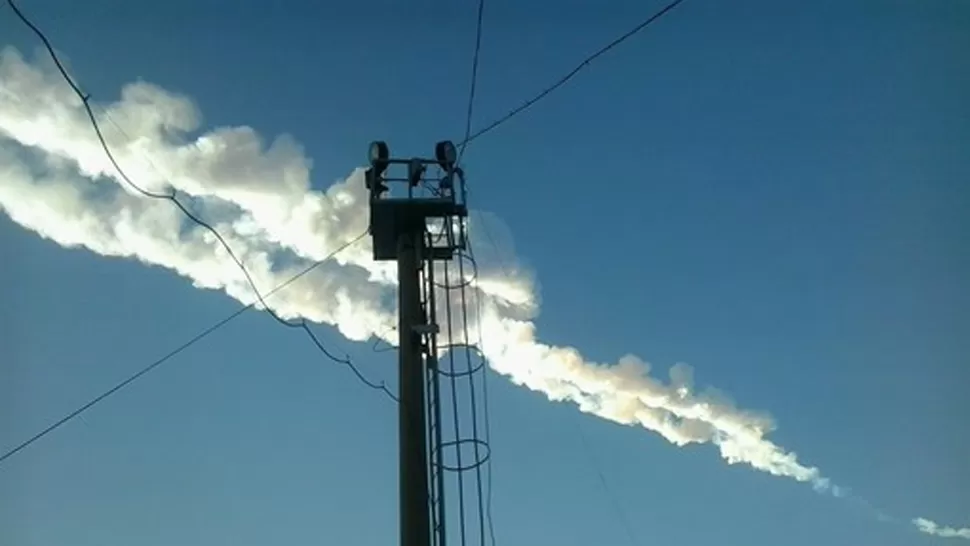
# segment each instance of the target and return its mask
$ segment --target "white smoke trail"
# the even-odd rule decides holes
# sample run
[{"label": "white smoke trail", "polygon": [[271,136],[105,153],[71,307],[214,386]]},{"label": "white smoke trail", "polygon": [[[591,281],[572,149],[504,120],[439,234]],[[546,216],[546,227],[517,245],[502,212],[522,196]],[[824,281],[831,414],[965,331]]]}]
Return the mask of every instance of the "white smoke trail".
[{"label": "white smoke trail", "polygon": [[970,540],[970,528],[957,528],[946,526],[942,526],[931,520],[924,518],[916,518],[911,521],[921,532],[930,535],[943,538],[960,538]]},{"label": "white smoke trail", "polygon": [[[267,148],[249,127],[220,128],[198,135],[199,112],[188,99],[143,82],[125,86],[118,101],[96,109],[109,146],[130,178],[147,189],[162,192],[171,186],[190,198],[244,261],[258,286],[268,289],[283,282],[297,270],[360,234],[366,228],[367,206],[360,169],[321,193],[310,188],[310,162],[293,138],[279,136]],[[187,225],[171,203],[143,198],[124,186],[95,138],[81,104],[47,62],[28,63],[15,49],[0,51],[0,209],[21,226],[66,247],[83,247],[102,255],[132,258],[175,271],[201,288],[218,289],[247,304],[254,296],[241,273],[209,233]],[[696,392],[691,367],[679,363],[669,370],[667,382],[651,377],[649,364],[630,354],[611,366],[589,362],[574,348],[540,343],[532,320],[539,307],[532,276],[520,269],[506,277],[485,267],[473,290],[482,303],[481,325],[491,366],[517,384],[545,394],[549,399],[574,401],[581,410],[615,422],[651,429],[675,445],[715,444],[724,460],[809,484],[839,497],[844,493],[819,471],[766,438],[775,426],[769,415],[741,409],[714,391]],[[325,264],[305,281],[274,296],[273,305],[281,315],[335,325],[349,339],[364,340],[374,335],[393,343],[394,316],[392,264],[373,262],[368,242],[342,254],[338,263]]]}]

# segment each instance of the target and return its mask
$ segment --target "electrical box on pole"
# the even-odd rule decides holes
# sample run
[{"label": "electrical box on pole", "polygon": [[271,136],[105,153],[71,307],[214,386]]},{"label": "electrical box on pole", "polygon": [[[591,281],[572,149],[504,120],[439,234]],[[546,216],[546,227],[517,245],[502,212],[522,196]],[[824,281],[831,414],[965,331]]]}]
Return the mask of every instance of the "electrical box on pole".
[{"label": "electrical box on pole", "polygon": [[[436,365],[436,332],[433,290],[433,265],[435,261],[450,260],[465,247],[464,220],[467,216],[463,170],[456,164],[456,148],[449,140],[436,143],[434,158],[393,159],[386,143],[378,141],[371,143],[369,157],[370,166],[364,174],[370,197],[370,231],[375,261],[397,261],[399,288],[399,442],[400,546],[444,546],[444,508],[440,472],[440,415],[432,367]],[[423,284],[430,274],[432,280]]]}]

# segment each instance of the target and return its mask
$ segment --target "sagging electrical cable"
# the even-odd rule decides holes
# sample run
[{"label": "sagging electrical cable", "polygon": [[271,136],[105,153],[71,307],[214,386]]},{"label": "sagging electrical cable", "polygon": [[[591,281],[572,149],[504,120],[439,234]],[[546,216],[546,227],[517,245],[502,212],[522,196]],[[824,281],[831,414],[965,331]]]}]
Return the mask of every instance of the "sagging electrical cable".
[{"label": "sagging electrical cable", "polygon": [[[0,456],[0,464],[23,450],[116,393],[120,391],[227,324],[250,309],[254,308],[258,302],[254,301],[238,309],[231,314],[198,333],[187,341],[95,397]],[[265,297],[268,298],[309,273],[347,248],[364,238],[368,232],[365,232],[337,248],[322,259],[313,263],[295,275],[266,293]],[[382,390],[395,400],[397,399],[381,384],[365,379],[353,363],[348,361],[347,364],[364,383],[373,388]]]},{"label": "sagging electrical cable", "polygon": [[675,0],[628,31],[584,59],[569,72],[537,94],[499,118],[464,138],[459,144],[463,149],[468,144],[500,126],[534,105],[564,85],[585,68],[592,64],[596,59],[643,30],[667,14],[685,0]]},{"label": "sagging electrical cable", "polygon": [[485,0],[479,0],[478,2],[474,52],[473,55],[469,89],[469,96],[467,104],[464,136],[459,147],[456,164],[460,164],[466,147],[471,140],[472,121],[476,90],[483,29],[483,20]]},{"label": "sagging electrical cable", "polygon": [[304,320],[293,322],[283,319],[268,305],[248,270],[221,234],[211,225],[190,211],[178,198],[174,189],[169,193],[158,193],[147,190],[134,182],[120,166],[106,140],[90,103],[91,96],[83,91],[78,84],[68,73],[47,37],[20,9],[13,0],[7,0],[7,4],[12,8],[17,16],[42,42],[60,74],[81,102],[99,142],[108,160],[124,182],[142,196],[149,198],[164,200],[172,203],[192,222],[201,227],[213,235],[244,275],[262,308],[275,320],[284,326],[302,330],[325,356],[336,363],[350,366],[361,381],[368,383],[370,387],[382,389],[387,395],[396,400],[395,396],[382,384],[372,384],[358,372],[351,362],[349,356],[337,357],[329,351],[312,331]]}]

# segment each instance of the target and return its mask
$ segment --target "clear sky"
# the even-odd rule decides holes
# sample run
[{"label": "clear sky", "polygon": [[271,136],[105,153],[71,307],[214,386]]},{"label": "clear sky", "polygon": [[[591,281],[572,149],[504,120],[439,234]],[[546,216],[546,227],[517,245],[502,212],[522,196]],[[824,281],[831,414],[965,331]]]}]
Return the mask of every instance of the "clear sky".
[{"label": "clear sky", "polygon": [[[970,283],[970,67],[970,2],[952,0],[780,2],[688,0],[665,19],[596,62],[567,86],[468,148],[472,207],[495,213],[513,233],[518,260],[534,270],[542,293],[537,333],[543,342],[578,347],[589,359],[609,363],[630,352],[652,363],[658,376],[678,361],[693,365],[697,383],[727,392],[740,408],[768,411],[779,425],[769,438],[903,523],[883,523],[852,502],[817,494],[805,484],[724,462],[712,444],[677,447],[650,431],[601,420],[491,374],[495,527],[499,545],[576,544],[914,545],[946,541],[916,533],[905,521],[919,515],[956,526],[970,525],[970,397]],[[0,465],[0,543],[15,546],[189,546],[287,544],[391,544],[397,540],[396,408],[315,351],[305,338],[249,312],[144,379]],[[422,1],[353,3],[186,0],[147,3],[49,0],[23,3],[97,101],[117,101],[122,85],[141,79],[192,98],[204,116],[202,129],[246,124],[267,137],[289,132],[313,161],[312,186],[321,190],[363,165],[369,140],[383,139],[403,155],[430,153],[434,141],[461,136],[475,19],[475,2]],[[1,216],[0,453],[238,308],[223,292],[198,289],[166,269],[59,246]],[[514,107],[661,4],[657,2],[523,2],[487,0],[476,119],[479,126]],[[323,340],[352,354],[366,373],[394,383],[394,358],[319,325]],[[0,9],[0,43],[30,58],[39,43],[6,7]]]}]

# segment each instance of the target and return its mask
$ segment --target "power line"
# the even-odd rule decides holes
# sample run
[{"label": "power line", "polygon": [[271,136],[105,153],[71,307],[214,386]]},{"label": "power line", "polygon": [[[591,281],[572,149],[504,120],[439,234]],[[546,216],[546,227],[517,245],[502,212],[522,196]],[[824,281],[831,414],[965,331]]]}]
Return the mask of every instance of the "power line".
[{"label": "power line", "polygon": [[574,414],[572,422],[576,429],[579,438],[588,458],[596,473],[601,486],[608,499],[617,518],[623,527],[632,546],[638,544],[633,528],[630,522],[609,485],[598,459],[583,429],[581,424],[578,420],[579,416]]},{"label": "power line", "polygon": [[[7,4],[12,8],[20,20],[32,30],[44,44],[61,75],[81,101],[105,154],[124,182],[145,197],[170,201],[191,221],[210,232],[220,243],[244,274],[255,294],[258,302],[276,321],[285,326],[303,330],[311,339],[318,349],[333,361],[347,365],[363,383],[374,389],[381,390],[391,398],[397,400],[384,384],[370,381],[362,375],[349,358],[338,358],[327,350],[309,327],[305,319],[295,323],[282,319],[268,305],[245,266],[232,250],[228,243],[216,229],[196,216],[178,200],[175,190],[170,193],[157,193],[146,190],[133,182],[119,165],[106,141],[90,104],[90,98],[68,74],[44,33],[27,18],[12,0],[7,0]],[[484,0],[479,0],[476,27],[476,41],[473,59],[464,137],[460,145],[459,158],[469,143],[496,128],[543,99],[566,83],[595,60],[665,15],[684,0],[675,0],[662,9],[585,59],[570,72],[526,102],[473,134],[471,130],[482,36]],[[241,308],[221,321],[201,332],[185,343],[66,416],[0,457],[0,463],[135,381],[254,306],[257,301]],[[266,298],[291,283],[362,237],[362,235],[266,294]],[[462,284],[462,315],[468,365],[471,370],[470,356],[468,346],[467,304]],[[491,517],[491,468],[488,473],[488,525],[493,545],[495,540]],[[485,422],[486,443],[490,434],[486,391]],[[480,515],[482,501],[481,480],[479,475],[478,501]],[[476,270],[477,265],[469,247],[470,257]],[[481,344],[481,318],[479,317],[479,343]],[[599,475],[604,487],[608,488],[600,471]],[[478,440],[476,431],[474,441]],[[628,531],[630,526],[625,522]]]},{"label": "power line", "polygon": [[300,323],[296,325],[287,323],[288,326],[297,327],[304,331],[319,350],[325,353],[336,363],[346,365],[362,383],[373,389],[382,391],[388,398],[395,402],[399,402],[398,397],[390,391],[383,381],[377,382],[368,379],[364,376],[353,362],[348,355],[343,358],[336,358],[330,355],[316,336],[309,327],[308,323],[305,319],[301,319]]},{"label": "power line", "polygon": [[118,163],[106,140],[90,103],[91,96],[83,91],[78,84],[68,73],[47,37],[19,8],[13,0],[6,0],[8,4],[23,23],[30,28],[43,43],[48,53],[65,81],[81,101],[100,144],[107,158],[124,182],[144,197],[168,201],[175,205],[189,220],[206,230],[214,236],[245,276],[258,301],[273,318],[282,324],[290,327],[305,328],[316,344],[332,360],[341,361],[326,350],[304,325],[291,323],[281,318],[265,303],[264,298],[246,267],[222,235],[216,229],[193,213],[178,199],[174,189],[169,193],[158,193],[147,190],[134,182],[125,172]]},{"label": "power line", "polygon": [[[461,300],[462,333],[464,341],[464,349],[466,364],[466,368],[469,372],[467,376],[469,384],[472,430],[473,448],[476,460],[481,460],[477,408],[475,393],[474,368],[471,358],[469,335],[468,307],[464,263],[460,256],[458,261],[459,277],[463,280],[459,285]],[[486,509],[483,495],[482,472],[481,465],[477,465],[475,469],[476,475],[476,496],[478,507],[480,537],[479,544],[485,545],[486,519],[491,523],[491,506]],[[489,450],[489,460],[487,464],[491,465],[491,447],[489,440],[485,440]],[[477,349],[484,363],[485,356],[479,345]],[[491,531],[490,536],[494,544],[494,535]],[[483,370],[483,376],[487,374],[487,370]],[[481,337],[477,342],[481,344]]]},{"label": "power line", "polygon": [[[491,544],[495,546],[495,538],[492,511],[492,470],[489,407],[487,402],[488,394],[486,384],[487,368],[483,372],[483,415],[486,432],[484,441],[488,446],[489,454],[486,471],[486,480],[487,498],[483,499],[481,465],[476,466],[476,495],[479,515],[480,543],[484,546],[486,525]],[[479,0],[477,14],[475,47],[473,57],[465,131],[458,157],[459,163],[470,139],[483,31],[484,0]],[[463,261],[459,257],[459,276],[463,279],[460,285],[462,325],[466,363],[469,372],[473,369],[469,346],[468,315],[465,276]],[[475,391],[473,373],[468,373],[471,398],[470,402],[475,456],[476,460],[480,460]],[[477,277],[477,265],[468,241],[470,259]],[[480,325],[481,316],[479,312],[479,327],[478,352],[482,351],[482,341]],[[476,303],[481,301],[476,294]],[[482,359],[486,358],[482,352]]]},{"label": "power line", "polygon": [[[462,462],[462,451],[460,443],[463,439],[461,435],[459,413],[457,379],[455,351],[453,314],[452,309],[451,292],[453,288],[449,278],[449,263],[445,261],[443,265],[444,281],[444,287],[447,333],[447,342],[449,365],[449,372],[448,376],[451,388],[452,416],[455,441],[455,453],[457,473],[459,516],[458,520],[459,530],[460,546],[467,546],[467,539],[465,515],[464,466]],[[461,284],[465,282],[465,278],[460,280]]]},{"label": "power line", "polygon": [[[487,498],[483,500],[481,466],[476,464],[476,495],[478,507],[480,536],[479,544],[484,546],[486,523],[491,545],[495,545],[494,524],[492,514],[492,469],[490,435],[490,425],[487,384],[487,370],[483,370],[483,413],[485,433],[484,443],[490,447],[486,473]],[[476,19],[476,35],[469,89],[464,136],[461,142],[457,160],[459,165],[467,145],[471,140],[471,134],[483,30],[484,0],[479,0]],[[480,460],[476,407],[474,395],[475,391],[469,345],[468,317],[466,285],[462,258],[459,256],[459,266],[462,324],[465,355],[470,389],[473,427],[473,442],[476,460]],[[448,310],[449,354],[451,365],[451,372],[454,373],[454,346],[451,338],[450,295],[451,288],[447,283],[448,264],[445,263],[446,306]],[[476,305],[478,312],[478,349],[484,362],[485,357],[481,346],[482,342],[481,311],[480,298],[476,296]],[[468,257],[472,264],[475,276],[477,279],[477,267],[470,241],[468,241]],[[465,545],[464,515],[461,514],[461,541]],[[462,491],[461,505],[465,497]],[[457,449],[460,457],[460,448]]]},{"label": "power line", "polygon": [[[578,420],[574,420],[573,424],[585,452],[610,503],[611,507],[621,524],[631,544],[638,543],[632,526],[609,485],[596,455]],[[486,476],[487,496],[486,504],[487,508],[486,517],[492,544],[496,545],[491,511],[492,497],[492,487],[491,456]],[[484,398],[483,405],[485,436],[485,443],[490,444],[490,431],[491,427],[489,414],[487,382],[488,375],[486,371],[483,375],[483,392]],[[503,276],[507,279],[511,279],[505,263],[494,240],[489,234],[488,239],[495,251]],[[479,346],[482,350],[483,338],[481,300],[476,297],[476,305]],[[469,251],[474,277],[478,278],[478,268],[470,241],[469,242]],[[484,220],[481,225],[485,228]]]},{"label": "power line", "polygon": [[461,143],[456,164],[460,164],[461,159],[467,145],[471,141],[470,137],[472,126],[473,111],[477,84],[477,79],[482,37],[484,6],[484,0],[479,0],[477,12],[476,33],[476,38],[472,64],[471,76],[469,90],[464,137]]},{"label": "power line", "polygon": [[144,197],[169,201],[175,205],[189,220],[210,232],[217,239],[244,274],[260,302],[266,307],[251,275],[223,237],[216,229],[195,215],[177,199],[174,188],[171,193],[158,193],[147,190],[132,181],[118,163],[107,143],[90,103],[91,96],[83,91],[78,84],[67,72],[46,35],[32,22],[25,15],[12,0],[7,0],[8,5],[12,8],[20,20],[32,30],[43,43],[49,55],[55,64],[62,77],[81,101],[102,148],[110,162],[124,182]]},{"label": "power line", "polygon": [[669,4],[605,46],[586,58],[568,73],[533,97],[483,128],[466,137],[461,143],[462,147],[482,136],[508,121],[517,115],[535,104],[566,83],[595,60],[615,47],[644,29],[651,24],[665,15],[684,0],[675,0]]},{"label": "power line", "polygon": [[[494,533],[490,514],[491,508],[482,489],[491,485],[483,483],[482,466],[490,465],[491,453],[490,439],[487,435],[484,440],[479,434],[478,413],[476,398],[475,374],[486,367],[485,357],[480,346],[471,344],[469,329],[467,288],[475,279],[466,277],[464,269],[464,260],[468,260],[477,268],[469,254],[458,253],[458,280],[453,284],[450,279],[450,264],[446,261],[443,265],[444,283],[436,286],[443,290],[444,302],[449,367],[447,371],[438,369],[437,373],[450,381],[454,440],[448,443],[455,447],[456,466],[449,468],[457,473],[458,502],[459,544],[463,546],[469,545],[466,518],[465,472],[474,471],[476,508],[478,523],[478,544],[484,546],[487,532],[494,545]],[[468,393],[472,424],[471,436],[463,436],[459,411],[459,378],[466,378],[468,382]],[[469,444],[473,447],[473,461],[463,462],[463,445]],[[456,353],[459,349],[464,352],[465,369],[461,370],[456,364]],[[452,311],[454,301],[451,294],[453,290],[459,291],[461,299],[456,312]],[[473,363],[471,353],[473,349],[482,357],[477,365]],[[486,481],[491,478],[491,467],[488,466]],[[456,342],[456,330],[461,330],[461,338]],[[485,415],[486,424],[489,418]]]},{"label": "power line", "polygon": [[[598,459],[579,421],[574,419],[573,424],[590,464],[595,472],[602,488],[610,503],[610,507],[623,527],[626,534],[631,544],[638,544],[637,537],[630,522],[609,485]],[[486,477],[486,515],[492,546],[495,545],[494,526],[492,520],[492,487],[491,456],[488,465]],[[485,435],[484,439],[486,444],[490,444],[490,415],[488,403],[489,397],[487,387],[487,371],[483,376],[483,408]],[[495,251],[497,260],[503,277],[511,280],[511,275],[494,239],[489,235],[483,218],[481,226],[488,237],[488,241]],[[481,299],[477,297],[476,304],[478,317],[477,321],[479,349],[484,350],[482,346],[483,342]],[[469,240],[469,255],[473,270],[474,278],[478,278],[478,266]]]},{"label": "power line", "polygon": [[[238,309],[231,314],[207,328],[166,354],[102,393],[50,425],[33,436],[0,456],[0,464],[6,460],[114,394],[128,386],[137,380],[214,332],[256,305],[255,301]],[[269,297],[306,275],[345,249],[362,239],[368,232],[364,232],[352,240],[343,244],[322,259],[315,262],[281,284],[266,293],[265,298]],[[366,384],[373,388],[382,390],[390,396],[396,399],[382,384],[378,384],[365,379],[353,363],[348,360],[343,362]]]},{"label": "power line", "polygon": [[[213,227],[191,212],[177,197],[174,189],[169,193],[156,193],[143,188],[131,180],[118,163],[105,138],[90,103],[90,95],[84,92],[76,81],[70,76],[60,60],[47,36],[31,21],[27,17],[12,0],[7,0],[7,4],[12,8],[20,20],[32,30],[42,42],[61,75],[81,101],[100,144],[109,161],[126,184],[145,197],[170,201],[191,221],[206,230],[214,236],[245,276],[257,299],[267,313],[275,320],[284,326],[303,330],[317,348],[326,356],[334,362],[350,366],[361,381],[374,388],[379,388],[392,398],[397,399],[383,384],[373,384],[358,373],[348,357],[340,358],[328,351],[302,318],[300,322],[292,323],[282,318],[270,307],[266,303],[264,298],[246,267],[221,234]],[[116,124],[105,111],[105,116],[121,133],[126,135],[121,127]]]},{"label": "power line", "polygon": [[[496,544],[493,515],[493,468],[492,453],[490,447],[488,464],[486,468],[486,499],[485,503],[486,511],[485,515],[488,528],[490,542],[492,546]],[[488,384],[488,370],[486,365],[482,375],[484,444],[491,446],[491,425]],[[478,337],[477,346],[485,359],[484,336],[482,321],[483,314],[481,294],[476,294],[475,302],[476,308],[476,322]],[[478,280],[479,270],[470,239],[468,239],[468,254],[473,270],[473,277]],[[467,328],[465,334],[467,343]]]},{"label": "power line", "polygon": [[[646,28],[678,6],[684,0],[674,0],[658,11],[628,31],[587,57],[569,72],[525,102],[471,135],[471,126],[481,37],[482,17],[484,0],[480,0],[479,5],[475,54],[473,58],[472,78],[467,112],[465,133],[460,145],[459,158],[463,154],[467,144],[493,130],[534,105],[565,84],[598,58]],[[637,543],[632,528],[613,495],[582,430],[577,423],[579,436],[596,470],[600,481],[631,542]],[[495,538],[492,517],[492,484],[491,457],[489,457],[489,466],[487,474],[487,516],[490,538],[494,546]],[[497,247],[484,221],[481,226],[489,241],[495,249],[502,270],[506,277],[510,277]],[[490,430],[487,389],[484,391],[484,408],[485,442],[489,442]],[[478,312],[479,345],[482,341],[481,306],[479,301]],[[469,242],[469,254],[477,277],[477,265]],[[486,389],[487,379],[483,383],[483,389]],[[466,343],[468,334],[466,328],[465,335]],[[466,312],[465,304],[462,312]]]}]

